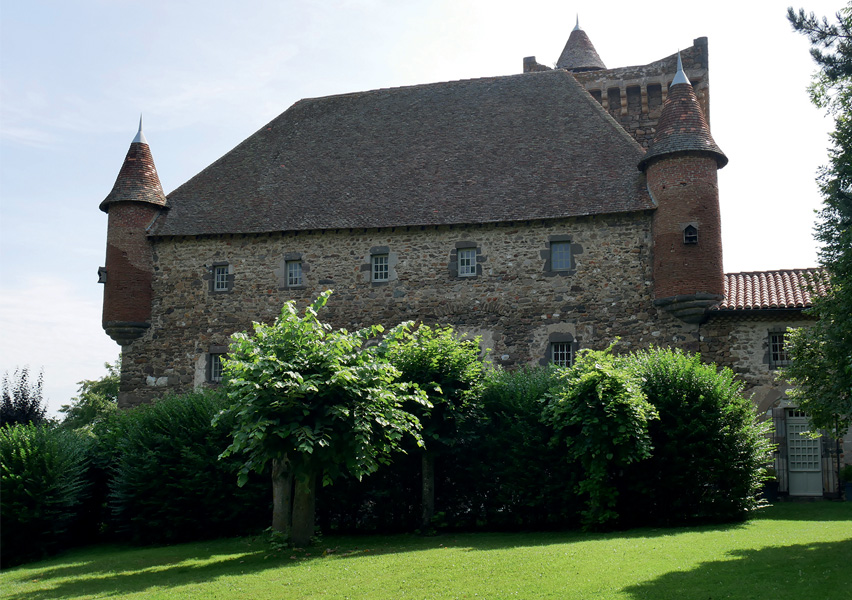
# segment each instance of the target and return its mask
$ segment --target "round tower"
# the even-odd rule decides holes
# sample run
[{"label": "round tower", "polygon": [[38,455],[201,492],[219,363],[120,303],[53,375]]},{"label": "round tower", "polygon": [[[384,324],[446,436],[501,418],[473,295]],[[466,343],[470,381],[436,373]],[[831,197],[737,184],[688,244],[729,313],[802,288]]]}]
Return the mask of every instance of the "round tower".
[{"label": "round tower", "polygon": [[657,206],[653,220],[653,270],[655,303],[686,322],[697,323],[704,319],[707,309],[723,299],[724,281],[717,171],[729,161],[712,138],[709,127],[692,86],[684,72],[679,54],[677,73],[669,89],[654,138],[639,166],[646,174],[648,189]]},{"label": "round tower", "polygon": [[557,68],[575,72],[602,70],[606,68],[585,31],[579,25],[579,17],[556,64]]},{"label": "round tower", "polygon": [[150,326],[152,297],[153,261],[151,244],[147,238],[147,231],[159,213],[166,208],[166,200],[142,126],[140,117],[139,131],[132,142],[111,192],[98,207],[108,214],[106,265],[99,270],[99,281],[104,284],[104,293],[102,325],[107,334],[118,343],[123,346],[142,336]]}]

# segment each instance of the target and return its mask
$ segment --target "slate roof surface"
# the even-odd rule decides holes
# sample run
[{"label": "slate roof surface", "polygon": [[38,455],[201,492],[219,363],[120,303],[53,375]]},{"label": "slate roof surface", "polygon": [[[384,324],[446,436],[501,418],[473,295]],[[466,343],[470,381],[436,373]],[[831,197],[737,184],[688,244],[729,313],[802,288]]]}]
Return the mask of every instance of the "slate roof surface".
[{"label": "slate roof surface", "polygon": [[654,160],[665,155],[686,152],[698,152],[710,154],[716,158],[719,168],[724,167],[729,160],[715,142],[711,134],[710,129],[691,84],[683,83],[670,86],[652,143],[639,164],[639,168],[643,170]]},{"label": "slate roof surface", "polygon": [[635,167],[645,152],[566,71],[552,71],[386,89],[300,101],[168,196],[168,207],[153,226],[152,235],[185,235],[482,223],[553,218],[654,209],[643,178]]},{"label": "slate roof surface", "polygon": [[595,70],[606,69],[606,67],[585,31],[575,28],[571,33],[567,42],[557,62],[557,68],[562,68],[572,70]]},{"label": "slate roof surface", "polygon": [[140,202],[161,205],[166,205],[166,196],[163,191],[154,163],[149,144],[135,141],[131,144],[112,190],[99,206],[101,210],[107,212],[109,204],[123,201]]},{"label": "slate roof surface", "polygon": [[[725,275],[725,300],[717,307],[719,311],[742,310],[785,309],[808,308],[814,295],[822,295],[827,291],[821,269],[810,268],[759,272],[730,273]],[[814,288],[813,293],[808,286],[812,283]]]}]

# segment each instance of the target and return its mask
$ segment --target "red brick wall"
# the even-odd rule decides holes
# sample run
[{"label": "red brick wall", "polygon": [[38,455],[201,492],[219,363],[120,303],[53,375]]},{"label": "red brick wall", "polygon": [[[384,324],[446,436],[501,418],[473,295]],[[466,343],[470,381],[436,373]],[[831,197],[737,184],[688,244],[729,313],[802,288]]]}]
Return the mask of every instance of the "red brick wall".
[{"label": "red brick wall", "polygon": [[107,277],[104,289],[103,316],[103,323],[126,322],[149,322],[151,314],[152,286],[152,248],[146,236],[146,230],[157,212],[158,208],[148,204],[128,203],[113,203],[109,207],[106,261]]},{"label": "red brick wall", "polygon": [[[724,294],[721,232],[717,177],[717,162],[712,156],[685,155],[658,160],[646,169],[649,189],[658,206],[653,223],[653,263],[655,287],[654,297],[658,299],[699,293]],[[689,223],[698,228],[698,244],[684,245],[683,228]]]}]

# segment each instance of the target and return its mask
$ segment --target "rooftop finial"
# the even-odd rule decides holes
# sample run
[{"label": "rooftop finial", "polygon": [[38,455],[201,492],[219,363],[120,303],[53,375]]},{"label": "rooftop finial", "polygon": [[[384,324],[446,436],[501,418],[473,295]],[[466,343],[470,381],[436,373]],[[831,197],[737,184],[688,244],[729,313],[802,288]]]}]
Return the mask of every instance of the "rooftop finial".
[{"label": "rooftop finial", "polygon": [[147,140],[143,132],[142,125],[142,115],[140,114],[139,128],[138,132],[136,136],[131,143],[141,143],[148,144]]},{"label": "rooftop finial", "polygon": [[574,30],[574,31],[581,30],[582,30],[579,24],[579,17],[577,12],[576,23]]},{"label": "rooftop finial", "polygon": [[671,85],[675,85],[684,83],[690,85],[692,85],[685,73],[683,69],[680,51],[678,51],[677,56],[677,71]]}]

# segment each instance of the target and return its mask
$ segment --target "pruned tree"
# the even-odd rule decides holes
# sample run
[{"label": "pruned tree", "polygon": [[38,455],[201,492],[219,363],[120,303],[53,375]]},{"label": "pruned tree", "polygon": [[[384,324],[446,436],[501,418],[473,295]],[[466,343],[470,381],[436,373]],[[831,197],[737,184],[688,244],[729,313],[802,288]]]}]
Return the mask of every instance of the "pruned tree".
[{"label": "pruned tree", "polygon": [[657,410],[651,405],[642,389],[642,380],[612,354],[614,344],[604,351],[583,350],[574,365],[563,372],[560,384],[550,390],[543,411],[543,421],[553,429],[552,444],[563,447],[567,459],[580,465],[581,475],[575,491],[584,498],[586,508],[582,512],[582,521],[585,528],[609,527],[618,520],[616,474],[627,465],[649,458],[652,454],[652,444],[649,432],[649,421],[658,418]]},{"label": "pruned tree", "polygon": [[815,229],[815,237],[820,243],[819,258],[827,285],[826,294],[815,297],[810,313],[818,319],[812,327],[793,331],[789,337],[790,365],[783,374],[795,385],[790,394],[802,409],[807,412],[814,428],[831,430],[839,438],[852,424],[852,3],[848,3],[835,14],[835,21],[789,8],[787,16],[794,29],[807,37],[812,45],[811,54],[819,68],[809,89],[813,103],[833,117],[835,128],[830,135],[831,145],[827,164],[819,170],[818,181],[823,200]]},{"label": "pruned tree", "polygon": [[401,371],[403,380],[415,383],[428,394],[429,404],[416,403],[410,407],[421,423],[424,446],[422,450],[422,504],[421,531],[430,530],[435,510],[435,460],[444,448],[454,443],[459,421],[469,415],[482,390],[485,372],[478,339],[463,339],[450,327],[431,327],[423,325],[411,330],[404,325],[394,329],[386,346],[391,363]]},{"label": "pruned tree", "polygon": [[319,479],[326,485],[345,473],[360,479],[376,470],[408,435],[420,443],[419,424],[414,416],[402,408],[405,403],[426,404],[426,396],[416,386],[399,381],[400,372],[382,356],[375,341],[383,330],[379,325],[353,332],[334,330],[317,317],[331,294],[330,290],[322,293],[299,317],[293,302],[287,302],[273,324],[254,323],[252,333],[234,334],[222,377],[231,406],[217,417],[217,422],[227,417],[233,423],[232,442],[221,456],[240,455],[243,460],[237,483],[244,484],[250,471],[271,472],[273,487],[273,529],[287,534],[297,546],[308,543],[314,534],[316,486]]},{"label": "pruned tree", "polygon": [[8,372],[4,374],[2,385],[2,398],[0,398],[0,426],[5,425],[28,424],[39,425],[48,421],[46,416],[47,408],[43,395],[43,372],[40,372],[35,382],[30,382],[30,376],[28,366],[21,369],[16,369],[13,377],[10,381]]}]

